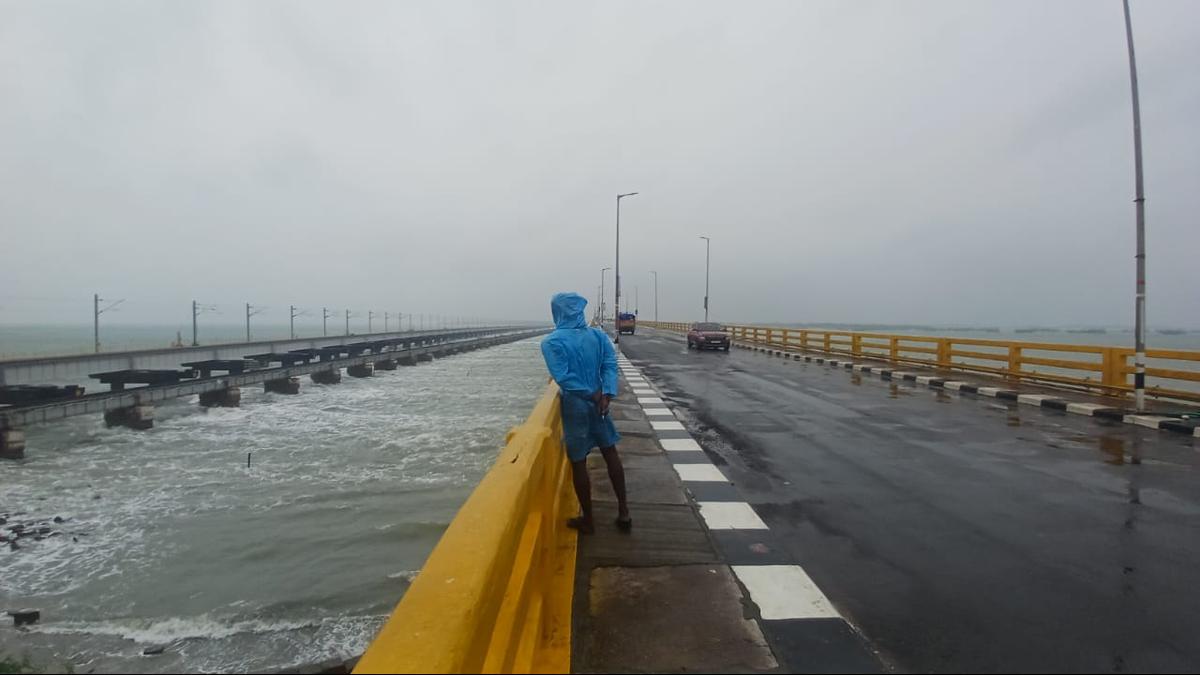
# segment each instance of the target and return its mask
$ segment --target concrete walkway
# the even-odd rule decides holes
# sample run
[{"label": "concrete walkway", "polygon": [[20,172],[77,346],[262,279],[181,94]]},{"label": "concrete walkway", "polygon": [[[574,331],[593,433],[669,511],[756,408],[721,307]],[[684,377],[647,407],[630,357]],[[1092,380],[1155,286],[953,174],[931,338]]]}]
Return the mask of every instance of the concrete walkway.
[{"label": "concrete walkway", "polygon": [[598,528],[595,535],[581,539],[577,562],[573,626],[573,672],[876,672],[881,668],[862,638],[823,601],[823,597],[795,565],[773,564],[781,559],[768,531],[745,519],[736,490],[708,460],[637,369],[622,357],[621,393],[613,405],[613,416],[623,437],[620,447],[635,526],[631,534],[620,533],[615,526],[616,504],[602,458],[595,452],[589,462]]}]

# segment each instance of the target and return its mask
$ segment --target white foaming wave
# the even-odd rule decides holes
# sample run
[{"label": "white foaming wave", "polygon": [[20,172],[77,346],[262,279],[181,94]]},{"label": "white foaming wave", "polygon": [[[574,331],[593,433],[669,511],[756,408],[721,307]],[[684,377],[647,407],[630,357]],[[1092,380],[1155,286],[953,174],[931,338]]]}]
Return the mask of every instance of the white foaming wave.
[{"label": "white foaming wave", "polygon": [[268,634],[321,626],[328,618],[292,620],[267,620],[257,619],[241,620],[219,619],[206,614],[192,617],[170,617],[159,619],[134,619],[88,622],[69,622],[45,624],[34,626],[31,631],[49,634],[72,635],[90,634],[114,636],[140,643],[157,644],[167,644],[183,640],[204,639],[222,639],[241,634]]},{"label": "white foaming wave", "polygon": [[419,574],[421,570],[404,570],[386,575],[388,579],[401,579],[411,583]]}]

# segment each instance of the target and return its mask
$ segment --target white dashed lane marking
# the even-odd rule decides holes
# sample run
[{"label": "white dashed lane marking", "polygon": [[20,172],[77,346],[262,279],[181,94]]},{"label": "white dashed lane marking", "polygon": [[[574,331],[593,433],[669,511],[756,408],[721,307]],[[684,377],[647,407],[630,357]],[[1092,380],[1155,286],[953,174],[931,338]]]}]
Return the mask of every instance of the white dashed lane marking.
[{"label": "white dashed lane marking", "polygon": [[728,479],[714,466],[710,464],[675,464],[674,468],[683,481],[704,482],[728,482]]},{"label": "white dashed lane marking", "polygon": [[694,439],[689,438],[685,439],[660,439],[660,442],[665,450],[669,452],[702,451],[702,449]]},{"label": "white dashed lane marking", "polygon": [[638,397],[637,399],[638,403],[644,406],[649,405],[663,406],[665,403],[661,398],[655,397]]},{"label": "white dashed lane marking", "polygon": [[683,426],[680,422],[672,420],[651,420],[650,423],[653,430],[660,431],[683,431],[685,430]]},{"label": "white dashed lane marking", "polygon": [[731,568],[748,591],[753,602],[758,605],[762,618],[768,620],[816,619],[824,618],[840,618],[840,614],[833,608],[826,597],[801,567],[796,565],[768,565],[740,566],[736,565]]},{"label": "white dashed lane marking", "polygon": [[764,530],[768,529],[766,525],[747,502],[698,502],[701,515],[710,530]]}]

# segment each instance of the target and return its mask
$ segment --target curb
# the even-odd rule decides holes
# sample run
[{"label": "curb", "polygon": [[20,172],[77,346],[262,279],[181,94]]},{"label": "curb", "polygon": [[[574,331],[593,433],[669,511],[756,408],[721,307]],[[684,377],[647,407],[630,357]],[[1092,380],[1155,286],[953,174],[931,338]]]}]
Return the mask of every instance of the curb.
[{"label": "curb", "polygon": [[1013,389],[978,385],[961,381],[897,370],[889,367],[873,366],[840,359],[814,356],[747,343],[734,341],[734,346],[783,358],[838,367],[857,372],[877,375],[884,380],[912,382],[932,388],[964,392],[1063,412],[1130,424],[1200,438],[1200,420],[1169,415],[1133,414],[1125,409],[1091,403],[1077,402],[1055,396],[1038,394],[1025,394]]}]

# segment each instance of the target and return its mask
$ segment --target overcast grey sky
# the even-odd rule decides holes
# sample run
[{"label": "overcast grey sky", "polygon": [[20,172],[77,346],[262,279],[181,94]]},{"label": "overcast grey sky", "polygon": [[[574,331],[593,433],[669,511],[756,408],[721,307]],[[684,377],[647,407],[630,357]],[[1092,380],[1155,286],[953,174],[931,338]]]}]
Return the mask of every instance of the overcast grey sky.
[{"label": "overcast grey sky", "polygon": [[[571,289],[594,298],[601,268],[613,263],[614,194],[640,191],[621,208],[624,291],[652,313],[650,269],[658,269],[661,318],[691,321],[702,313],[705,235],[712,236],[712,310],[723,321],[1132,324],[1134,228],[1131,117],[1121,2],[787,2],[0,2],[0,321],[90,320],[91,292],[128,301],[114,320],[182,322],[193,298],[220,305],[231,323],[245,301],[272,306],[276,322],[286,321],[286,306],[542,318],[552,292]],[[1137,0],[1132,7],[1142,89],[1147,195],[1150,326],[1200,324],[1200,1]]]}]

